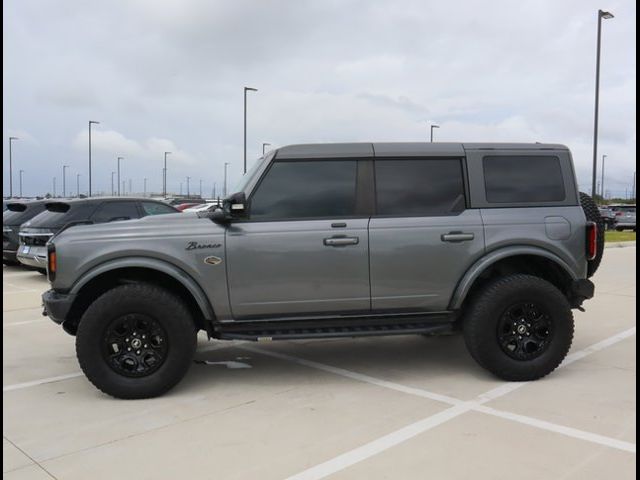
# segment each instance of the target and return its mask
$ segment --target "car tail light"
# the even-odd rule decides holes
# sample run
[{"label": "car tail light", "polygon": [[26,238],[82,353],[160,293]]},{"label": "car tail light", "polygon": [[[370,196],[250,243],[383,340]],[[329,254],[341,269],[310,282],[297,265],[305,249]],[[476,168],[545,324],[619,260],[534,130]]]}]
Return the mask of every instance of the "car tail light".
[{"label": "car tail light", "polygon": [[587,260],[594,260],[597,254],[597,247],[598,227],[595,222],[588,222],[586,231],[587,235],[586,250],[587,248]]},{"label": "car tail light", "polygon": [[54,243],[49,243],[47,247],[47,265],[48,277],[49,281],[54,281],[57,269],[57,256]]}]

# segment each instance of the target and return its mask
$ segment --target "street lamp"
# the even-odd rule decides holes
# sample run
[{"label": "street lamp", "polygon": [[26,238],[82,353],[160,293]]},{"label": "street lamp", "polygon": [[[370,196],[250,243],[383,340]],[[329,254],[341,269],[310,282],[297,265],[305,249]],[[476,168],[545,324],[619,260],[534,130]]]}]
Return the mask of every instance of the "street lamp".
[{"label": "street lamp", "polygon": [[53,180],[53,196],[55,199],[56,195],[56,178],[54,175]]},{"label": "street lamp", "polygon": [[188,199],[190,196],[190,186],[189,188],[190,182],[190,177],[188,176],[186,176],[187,194]]},{"label": "street lamp", "polygon": [[430,126],[430,141],[432,144],[433,140],[433,132],[434,128],[440,128],[440,126],[438,125],[433,124],[431,125]]},{"label": "street lamp", "polygon": [[95,121],[88,121],[89,127],[89,160],[88,181],[89,185],[88,190],[88,196],[91,197],[92,193],[92,162],[91,133],[92,129],[91,131],[92,124],[98,124],[101,122]]},{"label": "street lamp", "polygon": [[77,186],[77,195],[78,199],[80,197],[79,184],[80,174],[78,173],[76,174]]},{"label": "street lamp", "polygon": [[129,195],[133,194],[132,193],[132,179],[129,179]]},{"label": "street lamp", "polygon": [[230,163],[226,162],[224,164],[224,182],[223,197],[225,197],[226,199],[227,193],[227,169],[229,164]]},{"label": "street lamp", "polygon": [[163,197],[167,198],[166,197],[167,195],[167,184],[166,180],[167,168],[167,155],[173,153],[171,152],[166,151],[165,153],[164,151],[164,158],[163,179]]},{"label": "street lamp", "polygon": [[601,187],[602,199],[604,199],[604,190],[605,192],[604,185],[604,174],[605,158],[608,156],[605,154],[603,155],[602,156],[602,162],[601,181]]},{"label": "street lamp", "polygon": [[11,136],[10,138],[9,136],[9,160],[10,160],[9,170],[10,176],[9,174],[10,192],[9,198],[13,197],[12,184],[12,141],[15,140],[20,140],[18,139],[20,138]]},{"label": "street lamp", "polygon": [[143,197],[146,197],[147,184],[147,180],[146,176],[143,180],[144,187],[143,188]]},{"label": "street lamp", "polygon": [[257,88],[248,87],[244,87],[244,174],[247,170],[247,156],[246,152],[247,138],[247,91],[257,91]]},{"label": "street lamp", "polygon": [[62,195],[64,199],[66,196],[66,169],[69,168],[67,165],[63,165],[63,193]]},{"label": "street lamp", "polygon": [[23,177],[24,170],[20,169],[22,170],[19,170],[19,195],[21,199],[23,195],[22,191]]},{"label": "street lamp", "polygon": [[270,146],[272,144],[268,143],[263,143],[262,146],[262,153],[264,157],[265,152],[265,148],[266,146]]},{"label": "street lamp", "polygon": [[114,176],[116,172],[112,171],[111,174],[111,195],[114,196],[115,196],[114,187]]},{"label": "street lamp", "polygon": [[199,181],[199,190],[200,196],[202,199],[202,185],[203,181],[201,178]]},{"label": "street lamp", "polygon": [[597,157],[598,127],[599,94],[600,66],[601,36],[601,29],[602,19],[610,19],[615,16],[609,12],[598,10],[597,39],[596,64],[595,98],[594,121],[593,155],[592,189],[592,198],[596,193]]},{"label": "street lamp", "polygon": [[[125,157],[117,157],[117,174],[118,196],[121,196],[120,183],[120,161]],[[124,185],[122,189],[124,193]]]}]

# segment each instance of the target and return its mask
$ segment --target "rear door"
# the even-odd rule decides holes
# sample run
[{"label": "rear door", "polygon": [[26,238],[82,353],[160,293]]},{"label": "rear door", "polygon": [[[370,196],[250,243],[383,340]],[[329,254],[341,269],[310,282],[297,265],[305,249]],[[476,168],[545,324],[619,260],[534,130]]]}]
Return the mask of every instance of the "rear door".
[{"label": "rear door", "polygon": [[230,224],[226,232],[227,271],[231,306],[234,318],[315,315],[319,314],[369,312],[370,305],[367,225],[370,213],[364,211],[364,194],[368,193],[359,188],[364,171],[361,159],[299,159],[274,160],[248,200],[249,220]]},{"label": "rear door", "polygon": [[441,311],[446,310],[457,283],[467,269],[484,251],[484,238],[481,217],[478,210],[467,209],[463,159],[459,158],[417,156],[400,158],[375,158],[376,213],[369,223],[372,311]]}]

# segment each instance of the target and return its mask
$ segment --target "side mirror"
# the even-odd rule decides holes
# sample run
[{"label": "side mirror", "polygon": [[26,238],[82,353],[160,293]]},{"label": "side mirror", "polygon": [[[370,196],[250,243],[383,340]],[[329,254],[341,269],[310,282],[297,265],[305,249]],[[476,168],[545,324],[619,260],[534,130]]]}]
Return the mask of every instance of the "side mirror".
[{"label": "side mirror", "polygon": [[215,223],[228,223],[235,219],[246,218],[248,214],[246,207],[246,197],[243,191],[228,196],[223,202],[222,208],[218,208],[211,212],[210,217]]}]

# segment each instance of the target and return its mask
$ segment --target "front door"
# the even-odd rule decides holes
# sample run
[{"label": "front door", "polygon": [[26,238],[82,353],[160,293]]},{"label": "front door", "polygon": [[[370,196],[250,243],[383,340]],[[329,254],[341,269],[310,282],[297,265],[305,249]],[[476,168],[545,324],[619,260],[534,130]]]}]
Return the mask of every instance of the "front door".
[{"label": "front door", "polygon": [[266,317],[318,315],[351,312],[368,312],[370,307],[368,244],[368,214],[359,215],[361,202],[357,187],[359,161],[354,159],[301,159],[276,161],[269,168],[248,201],[249,220],[230,224],[226,231],[227,272],[232,312],[235,319]]}]

